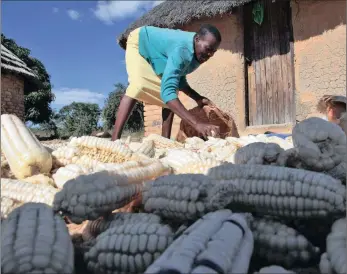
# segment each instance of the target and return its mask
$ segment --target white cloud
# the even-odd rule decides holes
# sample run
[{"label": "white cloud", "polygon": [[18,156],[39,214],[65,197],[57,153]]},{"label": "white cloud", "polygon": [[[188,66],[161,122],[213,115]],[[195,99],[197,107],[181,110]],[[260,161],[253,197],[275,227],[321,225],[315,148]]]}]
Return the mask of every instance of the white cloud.
[{"label": "white cloud", "polygon": [[81,16],[81,15],[78,11],[71,9],[70,8],[67,12],[68,16],[73,20],[78,20]]},{"label": "white cloud", "polygon": [[53,13],[58,13],[59,12],[59,8],[55,7],[53,7]]},{"label": "white cloud", "polygon": [[106,97],[104,94],[93,92],[87,89],[73,88],[61,88],[59,89],[53,89],[56,99],[52,103],[53,106],[59,108],[72,103],[73,102],[95,103],[99,105],[100,106],[102,106]]},{"label": "white cloud", "polygon": [[122,19],[133,16],[138,16],[148,11],[164,1],[98,1],[96,8],[92,10],[97,19],[98,19],[106,24],[110,25],[118,19]]}]

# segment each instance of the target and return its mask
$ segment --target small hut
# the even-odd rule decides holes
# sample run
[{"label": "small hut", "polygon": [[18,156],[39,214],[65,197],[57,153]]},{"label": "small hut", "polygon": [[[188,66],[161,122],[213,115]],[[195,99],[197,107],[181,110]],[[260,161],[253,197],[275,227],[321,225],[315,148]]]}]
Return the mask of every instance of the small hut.
[{"label": "small hut", "polygon": [[[165,1],[131,24],[118,39],[119,45],[125,50],[128,34],[135,28],[147,25],[191,31],[197,31],[202,23],[214,24],[221,31],[222,43],[215,56],[187,77],[189,84],[196,90],[216,103],[220,108],[233,116],[241,135],[261,133],[266,131],[289,132],[295,123],[315,113],[318,100],[325,94],[338,95],[346,95],[346,1],[342,0],[231,0],[227,1]],[[160,133],[161,123],[160,108],[145,104],[145,133]],[[195,107],[195,102],[180,94],[180,97],[187,108]],[[178,128],[179,120],[176,116],[172,136],[174,138]]]},{"label": "small hut", "polygon": [[24,86],[26,81],[31,81],[38,78],[33,71],[27,67],[27,65],[12,52],[3,45],[1,45],[1,114],[14,114],[24,121],[25,110],[24,107]]}]

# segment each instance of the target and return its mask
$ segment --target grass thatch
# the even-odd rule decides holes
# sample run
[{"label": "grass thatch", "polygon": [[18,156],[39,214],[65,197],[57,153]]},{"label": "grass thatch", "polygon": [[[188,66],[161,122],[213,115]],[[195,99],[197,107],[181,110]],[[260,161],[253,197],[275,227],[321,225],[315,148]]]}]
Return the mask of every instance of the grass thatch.
[{"label": "grass thatch", "polygon": [[5,46],[1,44],[1,69],[7,72],[18,74],[19,74],[27,78],[37,78],[37,77],[33,71],[29,68],[28,68],[26,64],[13,53],[5,47]]},{"label": "grass thatch", "polygon": [[118,44],[125,50],[127,38],[131,31],[139,27],[147,25],[155,26],[165,28],[175,28],[186,25],[195,20],[205,17],[210,18],[231,13],[233,8],[243,5],[254,0],[231,0],[227,1],[166,1],[160,4],[144,15],[139,19],[131,24],[118,38]]}]

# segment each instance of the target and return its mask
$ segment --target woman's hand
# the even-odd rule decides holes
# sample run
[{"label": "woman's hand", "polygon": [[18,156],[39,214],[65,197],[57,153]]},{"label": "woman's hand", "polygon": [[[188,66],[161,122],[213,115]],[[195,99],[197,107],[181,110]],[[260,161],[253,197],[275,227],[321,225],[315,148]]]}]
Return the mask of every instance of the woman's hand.
[{"label": "woman's hand", "polygon": [[207,105],[213,105],[212,101],[205,97],[201,96],[200,98],[196,100],[197,105],[201,108]]}]

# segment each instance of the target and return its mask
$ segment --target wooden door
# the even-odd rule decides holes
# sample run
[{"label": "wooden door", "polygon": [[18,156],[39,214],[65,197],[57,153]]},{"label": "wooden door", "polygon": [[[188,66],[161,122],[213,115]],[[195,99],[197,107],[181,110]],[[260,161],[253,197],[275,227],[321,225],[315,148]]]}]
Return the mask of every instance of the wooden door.
[{"label": "wooden door", "polygon": [[244,38],[246,65],[246,100],[247,126],[253,126],[283,124],[293,123],[295,119],[294,78],[293,49],[293,42],[290,1],[282,0],[273,1],[271,0],[260,0],[259,2],[263,5],[264,14],[263,21],[260,26],[253,20],[252,9],[256,2],[252,2],[244,7],[244,22],[245,34]]}]

